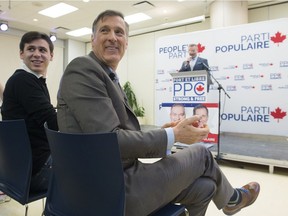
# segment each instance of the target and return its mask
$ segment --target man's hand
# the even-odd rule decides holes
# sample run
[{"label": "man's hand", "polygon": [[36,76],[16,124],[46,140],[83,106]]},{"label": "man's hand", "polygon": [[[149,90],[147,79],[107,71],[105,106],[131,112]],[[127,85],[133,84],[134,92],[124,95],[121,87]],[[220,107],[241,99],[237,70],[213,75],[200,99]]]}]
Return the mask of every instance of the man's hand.
[{"label": "man's hand", "polygon": [[[192,144],[200,141],[207,137],[209,133],[209,129],[208,125],[203,125],[200,129],[199,124],[200,117],[195,115],[191,117],[175,123],[173,122],[176,126],[170,126],[174,128],[173,129],[175,138],[175,142],[180,142],[186,144]],[[166,124],[164,125],[168,125],[170,123]],[[173,125],[171,122],[170,124]]]},{"label": "man's hand", "polygon": [[165,128],[172,127],[176,126],[180,121],[175,121],[177,122],[172,122],[166,123],[160,128]]}]

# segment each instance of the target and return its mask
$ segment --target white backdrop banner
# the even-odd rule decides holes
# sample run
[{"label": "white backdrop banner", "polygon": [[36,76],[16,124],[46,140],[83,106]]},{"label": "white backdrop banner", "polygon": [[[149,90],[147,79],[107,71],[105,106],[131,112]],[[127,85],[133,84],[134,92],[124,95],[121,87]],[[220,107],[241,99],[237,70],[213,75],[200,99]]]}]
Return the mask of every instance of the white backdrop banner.
[{"label": "white backdrop banner", "polygon": [[[288,18],[282,19],[235,26],[227,28],[216,29],[198,32],[181,34],[163,37],[159,38],[156,43],[156,67],[155,124],[160,125],[169,121],[169,105],[178,102],[173,100],[173,80],[170,74],[177,72],[180,68],[183,61],[187,59],[188,55],[188,44],[193,43],[198,45],[199,56],[207,59],[213,76],[221,85],[230,97],[228,99],[223,90],[219,91],[217,82],[211,86],[206,101],[202,101],[185,102],[187,107],[192,107],[198,103],[209,104],[212,113],[218,113],[216,104],[220,103],[221,127],[221,131],[231,132],[288,136],[288,118],[287,114],[288,106]],[[214,117],[209,126],[212,128],[214,123],[217,132],[217,118]],[[187,111],[187,116],[192,115],[191,109]]]}]

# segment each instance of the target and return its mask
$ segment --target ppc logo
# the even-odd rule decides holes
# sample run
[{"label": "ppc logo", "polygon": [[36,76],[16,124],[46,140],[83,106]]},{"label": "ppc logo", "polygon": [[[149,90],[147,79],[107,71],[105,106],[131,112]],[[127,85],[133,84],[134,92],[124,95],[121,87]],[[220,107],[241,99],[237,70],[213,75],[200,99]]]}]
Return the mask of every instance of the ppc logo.
[{"label": "ppc logo", "polygon": [[205,93],[204,88],[204,83],[202,82],[196,82],[194,85],[194,82],[177,82],[179,83],[174,83],[173,87],[174,91],[173,92],[173,96],[192,96],[200,96],[204,94]]},{"label": "ppc logo", "polygon": [[204,85],[204,83],[203,82],[199,82],[194,85],[194,90],[197,96],[198,95],[203,95],[205,93],[204,88],[205,90]]}]

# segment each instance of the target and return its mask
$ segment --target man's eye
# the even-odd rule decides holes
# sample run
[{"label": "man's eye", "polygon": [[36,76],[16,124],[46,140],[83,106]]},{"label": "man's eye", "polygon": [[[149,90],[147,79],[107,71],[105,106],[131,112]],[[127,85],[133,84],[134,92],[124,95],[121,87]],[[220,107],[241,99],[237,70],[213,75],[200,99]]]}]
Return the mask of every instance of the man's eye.
[{"label": "man's eye", "polygon": [[39,51],[43,53],[47,51],[46,49],[39,49]]},{"label": "man's eye", "polygon": [[101,29],[100,32],[107,33],[108,31],[108,29]]},{"label": "man's eye", "polygon": [[120,36],[124,35],[124,32],[119,30],[120,31],[115,31],[115,34]]}]

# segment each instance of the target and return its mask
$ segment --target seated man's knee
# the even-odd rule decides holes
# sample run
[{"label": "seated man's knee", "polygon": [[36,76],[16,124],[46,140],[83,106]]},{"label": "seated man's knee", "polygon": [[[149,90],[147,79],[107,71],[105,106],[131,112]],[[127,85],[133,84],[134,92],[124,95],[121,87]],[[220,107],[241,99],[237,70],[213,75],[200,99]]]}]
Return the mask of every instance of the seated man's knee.
[{"label": "seated man's knee", "polygon": [[203,177],[201,177],[200,179],[199,177],[198,184],[199,189],[198,194],[198,198],[199,202],[201,200],[204,202],[210,201],[214,196],[216,192],[217,188],[215,181],[209,178]]}]

